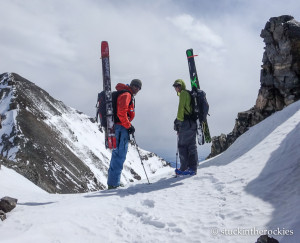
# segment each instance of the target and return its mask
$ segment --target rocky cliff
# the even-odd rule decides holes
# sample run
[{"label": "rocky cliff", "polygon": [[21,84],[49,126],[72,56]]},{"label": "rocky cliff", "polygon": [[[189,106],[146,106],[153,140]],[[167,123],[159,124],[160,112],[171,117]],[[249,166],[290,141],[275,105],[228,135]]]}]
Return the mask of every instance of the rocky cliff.
[{"label": "rocky cliff", "polygon": [[[53,98],[48,93],[31,82],[16,74],[10,73],[0,74],[0,113],[2,119],[0,133],[0,163],[13,169],[46,191],[53,193],[73,193],[100,190],[106,188],[107,172],[111,156],[111,152],[105,149],[103,133],[99,129],[98,125],[93,119]],[[121,180],[123,184],[146,178],[135,147],[130,145]],[[145,165],[150,177],[158,171],[170,169],[166,162],[152,153],[141,150]]]},{"label": "rocky cliff", "polygon": [[260,36],[264,39],[265,45],[265,50],[263,56],[260,81],[261,85],[255,105],[250,110],[238,113],[233,131],[227,135],[223,134],[217,137],[212,137],[212,145],[210,158],[224,151],[242,134],[247,131],[250,127],[255,125],[275,112],[300,99],[300,23],[295,20],[292,16],[285,15],[278,17],[273,17],[267,22],[265,27],[261,32]]}]

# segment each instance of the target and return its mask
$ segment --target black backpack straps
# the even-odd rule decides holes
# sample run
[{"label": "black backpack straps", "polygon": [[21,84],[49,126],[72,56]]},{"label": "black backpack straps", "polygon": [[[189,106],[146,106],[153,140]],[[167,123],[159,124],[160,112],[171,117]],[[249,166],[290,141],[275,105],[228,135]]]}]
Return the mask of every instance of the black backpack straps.
[{"label": "black backpack straps", "polygon": [[129,104],[130,106],[134,100],[133,95],[129,90],[125,89],[123,90],[116,91],[118,92],[117,99],[119,96],[119,95],[124,93],[127,92],[131,95],[131,100]]}]

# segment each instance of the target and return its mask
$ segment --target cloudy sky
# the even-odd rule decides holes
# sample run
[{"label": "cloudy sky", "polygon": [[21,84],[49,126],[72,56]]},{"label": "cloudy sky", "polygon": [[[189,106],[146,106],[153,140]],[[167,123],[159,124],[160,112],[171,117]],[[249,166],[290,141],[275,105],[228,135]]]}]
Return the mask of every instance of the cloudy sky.
[{"label": "cloudy sky", "polygon": [[[0,32],[0,73],[15,72],[43,88],[55,98],[74,108],[94,117],[97,94],[102,90],[102,74],[100,56],[100,45],[103,40],[109,41],[112,82],[113,87],[119,82],[128,83],[135,78],[143,80],[143,88],[136,98],[136,117],[133,124],[136,128],[136,138],[139,145],[168,159],[174,160],[176,151],[176,134],[173,130],[173,122],[176,116],[178,99],[172,85],[175,79],[183,78],[190,89],[188,68],[185,51],[191,47],[198,56],[196,62],[201,88],[206,92],[210,107],[209,127],[213,136],[232,131],[237,113],[248,109],[254,106],[260,84],[260,73],[264,44],[260,34],[269,18],[286,14],[294,16],[300,22],[300,2],[296,0],[216,0],[212,1],[200,0],[81,0],[0,0],[1,11]],[[200,146],[199,154],[209,154],[210,146]]]}]

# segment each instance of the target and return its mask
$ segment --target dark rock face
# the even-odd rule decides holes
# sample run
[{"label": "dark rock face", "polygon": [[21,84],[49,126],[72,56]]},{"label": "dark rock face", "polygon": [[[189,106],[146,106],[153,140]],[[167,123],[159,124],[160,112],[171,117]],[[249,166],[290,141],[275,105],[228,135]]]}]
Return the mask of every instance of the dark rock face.
[{"label": "dark rock face", "polygon": [[233,131],[227,135],[223,134],[217,137],[213,137],[210,158],[226,150],[238,137],[249,129],[249,127],[253,126],[260,122],[275,112],[280,110],[292,103],[300,99],[300,23],[295,20],[292,16],[285,15],[283,16],[271,18],[266,24],[265,28],[261,32],[261,36],[266,44],[262,62],[263,61],[260,80],[261,84],[256,102],[253,108],[247,111],[239,113]]},{"label": "dark rock face", "polygon": [[261,73],[261,88],[256,103],[255,108],[262,112],[271,113],[282,109],[286,106],[300,99],[300,82],[299,78],[300,72],[300,23],[294,20],[293,16],[282,16],[277,18],[271,18],[261,33],[261,37],[263,38],[266,45],[263,57],[263,63]]}]

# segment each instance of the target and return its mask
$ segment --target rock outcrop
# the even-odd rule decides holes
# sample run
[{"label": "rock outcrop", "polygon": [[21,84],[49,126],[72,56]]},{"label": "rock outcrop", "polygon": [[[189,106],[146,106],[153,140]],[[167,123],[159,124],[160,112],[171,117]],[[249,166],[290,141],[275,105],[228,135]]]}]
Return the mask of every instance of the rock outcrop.
[{"label": "rock outcrop", "polygon": [[18,199],[17,199],[10,197],[6,196],[6,197],[1,198],[0,203],[0,210],[5,211],[3,212],[7,213],[11,211],[16,207]]},{"label": "rock outcrop", "polygon": [[238,113],[233,131],[227,135],[223,134],[217,137],[212,137],[212,145],[210,158],[226,150],[239,136],[247,131],[250,127],[255,125],[275,112],[280,110],[292,103],[300,99],[300,23],[295,20],[292,16],[284,15],[283,16],[271,18],[266,24],[265,28],[261,32],[260,36],[264,39],[265,45],[265,50],[263,56],[260,81],[261,85],[255,105],[250,110]]},{"label": "rock outcrop", "polygon": [[12,198],[7,196],[0,199],[0,218],[3,222],[7,217],[6,218],[6,213],[10,212],[11,211],[16,207],[18,199]]}]

